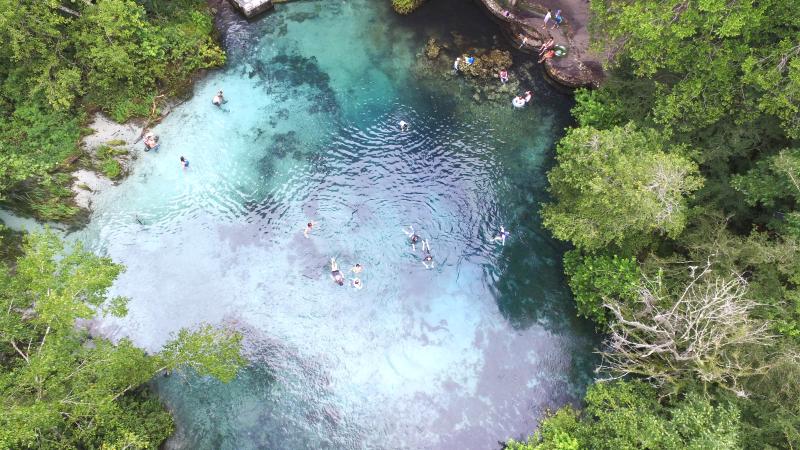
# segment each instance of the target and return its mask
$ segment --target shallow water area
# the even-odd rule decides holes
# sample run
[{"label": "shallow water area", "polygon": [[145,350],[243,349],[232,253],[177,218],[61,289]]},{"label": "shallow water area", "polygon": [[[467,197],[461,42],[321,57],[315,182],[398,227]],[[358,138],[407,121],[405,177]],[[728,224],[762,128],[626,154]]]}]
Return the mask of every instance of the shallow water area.
[{"label": "shallow water area", "polygon": [[[176,417],[178,430],[166,445],[171,448],[494,448],[500,440],[527,435],[545,409],[578,399],[590,377],[594,337],[587,325],[577,319],[561,273],[561,248],[540,227],[536,211],[544,196],[544,175],[555,139],[567,122],[569,99],[536,79],[536,104],[521,111],[499,103],[475,106],[460,80],[419,81],[410,70],[428,37],[456,32],[487,46],[499,32],[472,2],[437,0],[407,19],[394,16],[386,2],[356,0],[345,2],[298,2],[279,6],[275,12],[253,23],[237,22],[226,37],[230,64],[196,84],[194,98],[177,108],[156,130],[163,144],[158,152],[142,153],[129,179],[99,196],[90,225],[73,236],[128,267],[113,290],[131,298],[128,317],[103,322],[102,330],[113,337],[130,336],[137,344],[156,350],[177,330],[204,322],[231,325],[244,332],[252,364],[228,385],[190,375],[156,379],[153,384]],[[419,242],[413,249],[403,229],[410,226],[430,244],[435,268],[425,269]],[[339,287],[330,278],[330,257],[335,257],[349,282]],[[362,290],[351,286],[354,263],[364,264]],[[221,108],[212,107],[210,99],[221,88],[229,101]],[[503,225],[512,231],[505,245],[493,240]],[[307,240],[302,231],[309,219],[317,223]],[[400,119],[412,124],[408,132],[397,130]],[[188,169],[180,167],[180,155],[190,160]]]}]

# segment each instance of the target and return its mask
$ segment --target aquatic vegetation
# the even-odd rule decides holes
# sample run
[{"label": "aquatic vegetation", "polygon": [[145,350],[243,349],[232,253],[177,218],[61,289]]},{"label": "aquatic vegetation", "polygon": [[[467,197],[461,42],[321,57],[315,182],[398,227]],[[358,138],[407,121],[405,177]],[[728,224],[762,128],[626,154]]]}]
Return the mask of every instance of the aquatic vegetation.
[{"label": "aquatic vegetation", "polygon": [[404,15],[409,14],[418,8],[423,4],[425,0],[392,0],[392,6],[397,13]]}]

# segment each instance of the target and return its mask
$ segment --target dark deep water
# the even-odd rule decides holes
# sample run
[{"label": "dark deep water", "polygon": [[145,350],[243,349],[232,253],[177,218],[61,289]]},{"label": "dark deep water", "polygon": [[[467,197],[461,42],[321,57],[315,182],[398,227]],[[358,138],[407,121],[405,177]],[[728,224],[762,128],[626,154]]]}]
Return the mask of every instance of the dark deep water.
[{"label": "dark deep water", "polygon": [[[591,378],[596,340],[587,322],[578,320],[560,269],[563,247],[542,230],[537,211],[545,196],[545,172],[551,163],[554,143],[569,123],[570,97],[551,89],[536,71],[523,85],[537,92],[533,106],[515,111],[509,101],[476,103],[466,82],[441,76],[445,68],[421,77],[416,57],[430,36],[468,46],[508,45],[476,4],[457,0],[434,0],[410,17],[394,16],[387,1],[356,0],[345,2],[302,1],[278,6],[274,12],[250,24],[227,15],[229,64],[197,84],[194,98],[177,109],[157,129],[163,142],[159,154],[142,154],[131,177],[102,196],[90,225],[76,237],[127,266],[114,292],[131,297],[129,316],[103,325],[110,336],[129,336],[138,344],[155,350],[177,329],[202,322],[231,324],[244,332],[253,364],[228,385],[195,376],[159,378],[153,384],[177,418],[178,431],[166,446],[186,449],[409,448],[497,449],[499,441],[529,434],[544,411],[578,399]],[[334,255],[345,270],[357,262],[364,264],[363,289],[335,286],[329,278],[328,260]],[[436,268],[424,269],[419,248],[413,253],[401,228],[411,225],[430,242]],[[209,105],[211,96],[222,87],[229,100],[222,112]],[[502,224],[512,232],[504,246],[491,240]],[[319,222],[310,239],[303,238],[302,230],[308,219]],[[186,172],[176,162],[181,154],[192,162]],[[397,121],[409,121],[412,130],[399,134]],[[533,57],[514,53],[515,67]]]}]

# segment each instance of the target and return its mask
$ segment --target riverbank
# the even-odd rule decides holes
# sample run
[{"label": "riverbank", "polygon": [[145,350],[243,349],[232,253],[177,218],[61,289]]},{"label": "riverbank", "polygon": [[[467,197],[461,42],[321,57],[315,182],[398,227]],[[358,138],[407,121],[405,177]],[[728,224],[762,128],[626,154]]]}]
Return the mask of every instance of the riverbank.
[{"label": "riverbank", "polygon": [[[570,88],[587,87],[599,87],[605,76],[599,56],[590,52],[590,35],[587,27],[589,16],[588,3],[584,0],[503,0],[479,0],[489,14],[502,28],[506,36],[521,50],[531,54],[537,59],[541,45],[550,39],[554,39],[554,44],[568,49],[566,56],[550,58],[544,61],[543,66],[547,75],[557,83]],[[545,29],[542,22],[549,8],[554,14],[559,8],[565,21],[556,29],[552,19]]]}]

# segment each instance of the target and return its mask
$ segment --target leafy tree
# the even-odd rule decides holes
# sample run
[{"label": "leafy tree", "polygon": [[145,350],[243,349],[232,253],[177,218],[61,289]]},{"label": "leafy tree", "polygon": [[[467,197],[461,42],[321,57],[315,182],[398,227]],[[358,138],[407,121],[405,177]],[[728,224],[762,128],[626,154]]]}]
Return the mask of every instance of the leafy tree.
[{"label": "leafy tree", "polygon": [[243,362],[239,354],[240,335],[206,326],[192,333],[184,330],[158,354],[148,355],[125,338],[115,345],[103,338],[89,335],[79,324],[79,320],[90,320],[97,314],[125,314],[125,298],[108,298],[108,289],[123,267],[107,259],[87,252],[78,244],[67,252],[62,242],[52,233],[27,235],[23,255],[18,260],[14,271],[0,269],[0,417],[0,448],[155,448],[173,431],[171,418],[158,401],[149,396],[144,384],[160,370],[187,367],[230,380]]},{"label": "leafy tree", "polygon": [[732,184],[735,188],[743,193],[747,202],[753,206],[760,204],[769,207],[774,207],[779,200],[791,199],[795,204],[800,197],[800,149],[784,149],[775,155],[758,161],[754,168],[744,175],[734,176]]},{"label": "leafy tree", "polygon": [[694,449],[698,450],[739,448],[740,434],[739,410],[731,403],[714,404],[704,396],[697,393],[691,393],[673,403],[661,404],[654,388],[645,383],[637,381],[631,382],[616,381],[608,383],[598,383],[589,387],[585,397],[586,407],[581,411],[566,407],[547,417],[540,424],[539,431],[523,443],[511,441],[507,447],[513,450],[636,449]]},{"label": "leafy tree", "polygon": [[0,200],[5,192],[26,179],[48,172],[56,167],[75,151],[75,147],[80,137],[80,117],[71,117],[67,114],[45,110],[36,104],[21,104],[6,120],[0,119]]},{"label": "leafy tree", "polygon": [[557,238],[570,241],[583,250],[594,251],[613,244],[629,255],[645,246],[655,232],[677,237],[685,225],[686,196],[703,185],[696,165],[678,153],[678,148],[669,153],[664,151],[664,140],[653,130],[639,130],[630,125],[605,130],[583,127],[571,130],[559,143],[557,153],[558,165],[548,173],[548,179],[555,202],[543,205],[542,212],[544,224]]},{"label": "leafy tree", "polygon": [[728,117],[742,120],[758,111],[779,116],[786,133],[792,137],[800,136],[800,110],[796,100],[800,87],[800,48],[797,37],[800,32],[800,4],[794,1],[778,0],[731,2],[723,0],[658,2],[617,0],[596,0],[591,2],[592,27],[597,45],[609,56],[612,63],[629,65],[635,76],[654,79],[658,87],[654,112],[655,119],[669,129],[688,131],[708,126]]},{"label": "leafy tree", "polygon": [[609,312],[602,304],[612,298],[624,304],[633,303],[637,296],[641,275],[635,258],[620,258],[616,256],[596,255],[582,255],[577,251],[573,250],[566,253],[564,257],[564,267],[568,282],[575,298],[579,314],[591,320],[603,328],[609,323]]}]

